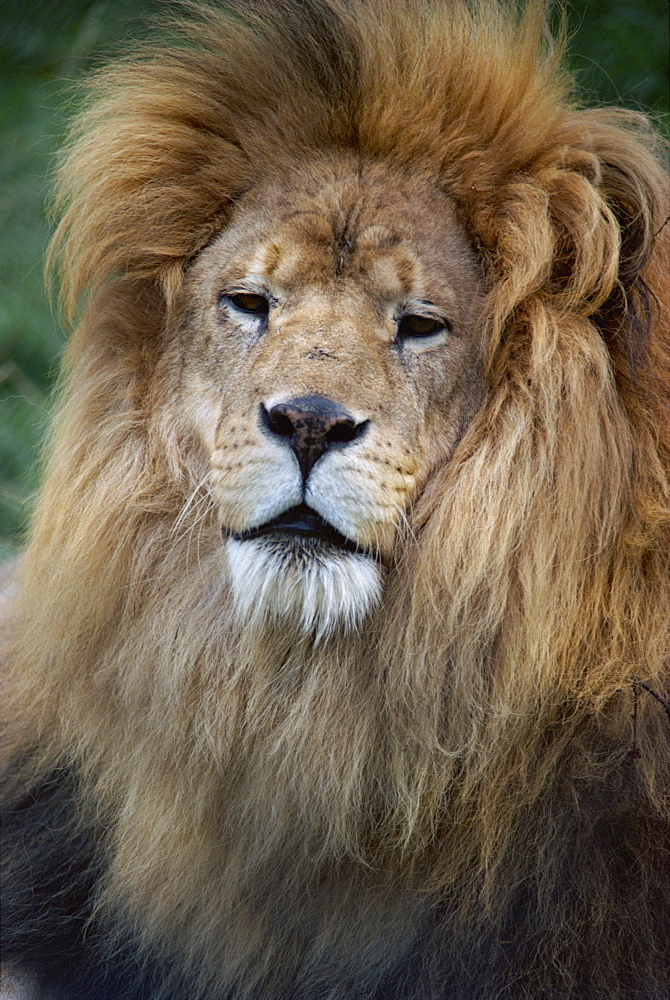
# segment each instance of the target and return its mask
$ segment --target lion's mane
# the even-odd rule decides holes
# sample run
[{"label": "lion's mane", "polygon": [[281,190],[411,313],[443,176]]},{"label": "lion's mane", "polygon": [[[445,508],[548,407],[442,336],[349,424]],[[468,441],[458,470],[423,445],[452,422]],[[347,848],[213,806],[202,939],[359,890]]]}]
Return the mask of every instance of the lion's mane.
[{"label": "lion's mane", "polygon": [[[668,699],[668,553],[669,381],[667,184],[649,126],[634,112],[579,107],[546,29],[543,4],[441,3],[364,0],[227,0],[225,12],[193,7],[172,25],[174,44],[141,50],[94,74],[61,167],[56,251],[67,314],[82,313],[68,349],[45,481],[5,627],[10,818],[66,792],[76,818],[55,824],[72,851],[86,841],[86,863],[68,872],[73,895],[85,883],[78,920],[106,928],[103,949],[126,946],[186,976],[183,996],[241,997],[665,998],[670,980],[670,730],[661,699]],[[455,199],[489,276],[487,399],[454,455],[423,489],[388,578],[384,601],[362,629],[316,644],[280,631],[233,628],[229,599],[218,569],[219,533],[187,430],[167,402],[175,374],[162,359],[162,335],[180,301],[184,268],[224,225],[232,203],[272,169],[290,173],[295,163],[350,150],[432,178]],[[18,905],[8,955],[33,955],[27,943],[38,927],[45,952],[54,932],[44,912],[30,922]],[[10,848],[10,900],[19,899],[20,850]]]}]

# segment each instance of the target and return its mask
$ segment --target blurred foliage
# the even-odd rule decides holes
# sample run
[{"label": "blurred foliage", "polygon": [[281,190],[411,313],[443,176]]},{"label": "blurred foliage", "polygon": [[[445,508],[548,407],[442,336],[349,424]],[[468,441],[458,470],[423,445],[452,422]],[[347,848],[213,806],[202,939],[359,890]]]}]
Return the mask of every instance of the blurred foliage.
[{"label": "blurred foliage", "polygon": [[567,6],[571,31],[570,64],[585,95],[594,102],[621,105],[652,112],[656,116],[662,131],[667,135],[670,104],[668,69],[669,51],[668,0],[574,0]]},{"label": "blurred foliage", "polygon": [[106,4],[83,0],[38,0],[29,4],[15,0],[1,0],[0,21],[0,561],[11,553],[20,540],[38,479],[39,447],[48,419],[50,399],[64,337],[43,285],[43,259],[51,228],[46,207],[53,159],[63,137],[70,95],[68,84],[114,51],[123,51],[124,40],[141,32],[144,18],[159,7],[153,0],[115,0]]},{"label": "blurred foliage", "polygon": [[[36,485],[40,441],[44,431],[63,336],[43,289],[42,261],[50,227],[45,209],[49,171],[67,119],[68,83],[114,52],[123,50],[128,39],[151,30],[146,18],[165,6],[157,0],[32,0],[2,0],[0,15],[0,461],[0,560],[11,552],[20,539]],[[644,108],[658,117],[659,125],[667,134],[668,94],[668,13],[666,0],[573,0],[568,7],[571,36],[570,64],[588,100]]]}]

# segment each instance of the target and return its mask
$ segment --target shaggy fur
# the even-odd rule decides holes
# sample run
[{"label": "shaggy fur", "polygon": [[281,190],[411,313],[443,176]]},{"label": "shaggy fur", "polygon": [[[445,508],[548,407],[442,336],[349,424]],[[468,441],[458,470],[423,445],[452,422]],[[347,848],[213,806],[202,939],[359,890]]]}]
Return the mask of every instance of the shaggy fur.
[{"label": "shaggy fur", "polygon": [[[61,221],[55,240],[66,312],[83,311],[68,351],[42,497],[3,619],[6,872],[4,952],[8,964],[32,975],[41,997],[208,1000],[388,1000],[667,1000],[670,980],[670,725],[659,697],[669,699],[668,469],[670,464],[667,186],[646,121],[631,112],[579,109],[545,28],[543,6],[407,0],[226,0],[226,13],[189,6],[171,48],[146,49],[95,75],[60,170]],[[398,536],[380,601],[361,626],[321,639],[236,616],[215,555],[222,542],[195,445],[171,406],[165,332],[184,311],[184,273],[225,225],[233,204],[271,172],[289,178],[303,162],[351,155],[429,180],[454,199],[487,276],[485,397],[450,459],[432,471]]]}]

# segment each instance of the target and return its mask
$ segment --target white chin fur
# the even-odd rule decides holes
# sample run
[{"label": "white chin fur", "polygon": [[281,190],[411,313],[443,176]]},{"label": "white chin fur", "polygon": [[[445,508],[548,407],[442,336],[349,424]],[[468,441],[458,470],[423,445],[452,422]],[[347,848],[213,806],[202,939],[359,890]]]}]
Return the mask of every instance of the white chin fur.
[{"label": "white chin fur", "polygon": [[242,541],[230,539],[226,542],[232,591],[237,614],[245,622],[258,625],[289,619],[298,625],[304,633],[313,633],[317,641],[327,637],[339,626],[354,630],[376,603],[380,600],[382,584],[381,570],[374,560],[363,554],[340,552],[313,541],[260,538]]}]

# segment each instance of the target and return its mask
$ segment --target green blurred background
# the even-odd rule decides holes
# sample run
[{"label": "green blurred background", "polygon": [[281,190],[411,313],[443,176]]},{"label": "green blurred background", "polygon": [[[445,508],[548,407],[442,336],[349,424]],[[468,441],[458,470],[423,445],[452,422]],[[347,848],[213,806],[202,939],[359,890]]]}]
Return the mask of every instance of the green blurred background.
[{"label": "green blurred background", "polygon": [[[123,51],[125,41],[149,30],[145,19],[166,6],[158,0],[31,0],[0,0],[0,561],[19,545],[38,479],[39,445],[48,417],[53,385],[64,335],[43,291],[42,266],[50,229],[45,208],[49,172],[67,120],[68,84],[113,52]],[[668,133],[668,0],[573,0],[568,9],[572,38],[570,63],[588,100],[600,103],[615,103],[651,111],[663,132]]]}]

